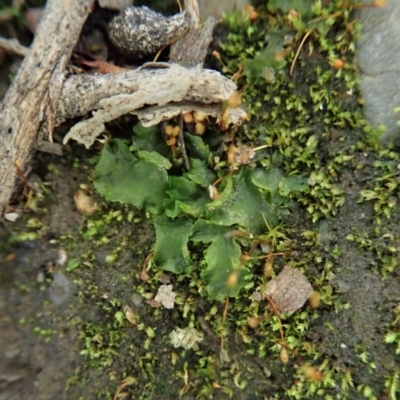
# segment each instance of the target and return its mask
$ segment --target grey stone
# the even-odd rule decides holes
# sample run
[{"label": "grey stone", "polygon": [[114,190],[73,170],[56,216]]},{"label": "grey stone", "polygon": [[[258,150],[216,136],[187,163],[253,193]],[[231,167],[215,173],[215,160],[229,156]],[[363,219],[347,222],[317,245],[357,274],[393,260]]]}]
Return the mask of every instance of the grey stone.
[{"label": "grey stone", "polygon": [[98,0],[99,6],[103,8],[107,8],[115,10],[121,10],[133,4],[133,0]]},{"label": "grey stone", "polygon": [[72,283],[66,275],[59,271],[54,273],[53,280],[49,288],[49,298],[56,306],[60,306],[66,304],[70,300],[72,293]]},{"label": "grey stone", "polygon": [[217,1],[213,0],[199,0],[199,8],[201,16],[204,19],[209,16],[213,16],[216,18],[221,18],[223,12],[238,10],[242,10],[245,5],[251,4],[251,0],[221,0]]},{"label": "grey stone", "polygon": [[360,38],[357,47],[357,60],[360,70],[360,87],[363,94],[365,116],[375,128],[385,124],[386,130],[382,138],[382,143],[400,141],[400,128],[398,124],[400,114],[395,112],[395,108],[400,106],[400,2],[396,0],[388,0],[387,4],[380,8],[366,8],[361,11],[360,20],[363,26]]}]

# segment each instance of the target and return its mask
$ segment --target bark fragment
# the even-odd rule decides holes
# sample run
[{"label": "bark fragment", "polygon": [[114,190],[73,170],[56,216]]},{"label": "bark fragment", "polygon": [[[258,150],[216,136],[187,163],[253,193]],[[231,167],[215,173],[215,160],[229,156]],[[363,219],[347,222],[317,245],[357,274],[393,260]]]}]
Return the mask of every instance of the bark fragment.
[{"label": "bark fragment", "polygon": [[[161,122],[182,114],[196,110],[204,111],[206,115],[219,119],[222,114],[222,104],[230,98],[236,91],[236,84],[217,72],[205,69],[200,66],[188,69],[175,64],[167,64],[168,68],[142,68],[123,74],[105,75],[89,77],[79,76],[72,77],[65,83],[63,91],[63,98],[57,106],[57,117],[56,126],[66,119],[82,115],[94,109],[93,116],[76,124],[63,139],[65,144],[72,138],[89,148],[97,137],[106,129],[104,124],[128,113],[136,114],[145,126],[153,126]],[[242,109],[232,109],[227,111],[226,118],[229,122],[240,123],[246,114]],[[104,85],[114,80],[113,89],[108,89]],[[90,86],[89,93],[82,93]],[[151,65],[157,67],[157,62]]]},{"label": "bark fragment", "polygon": [[301,308],[313,292],[313,288],[306,278],[298,269],[285,266],[279,275],[268,283],[264,291],[264,295],[271,299],[276,307],[279,313],[287,313],[291,314]]}]

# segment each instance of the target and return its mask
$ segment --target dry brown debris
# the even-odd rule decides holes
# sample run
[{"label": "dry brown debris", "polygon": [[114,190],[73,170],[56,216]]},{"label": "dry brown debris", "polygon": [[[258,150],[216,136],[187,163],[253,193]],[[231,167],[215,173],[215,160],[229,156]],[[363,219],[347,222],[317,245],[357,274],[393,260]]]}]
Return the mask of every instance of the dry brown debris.
[{"label": "dry brown debris", "polygon": [[301,308],[313,292],[313,288],[306,278],[298,269],[285,266],[279,275],[268,283],[263,294],[271,300],[279,313],[287,313],[291,314]]}]

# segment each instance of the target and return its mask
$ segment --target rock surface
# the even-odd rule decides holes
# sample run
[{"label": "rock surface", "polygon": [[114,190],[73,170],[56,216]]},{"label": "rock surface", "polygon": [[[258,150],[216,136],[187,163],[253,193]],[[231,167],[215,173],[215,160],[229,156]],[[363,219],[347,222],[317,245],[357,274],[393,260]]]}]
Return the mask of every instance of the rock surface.
[{"label": "rock surface", "polygon": [[400,119],[400,113],[395,112],[395,108],[400,106],[400,43],[398,39],[400,35],[400,2],[396,0],[387,0],[386,5],[380,8],[362,8],[360,19],[363,26],[361,36],[358,42],[357,59],[360,70],[360,85],[364,100],[364,111],[367,118],[373,126],[386,125],[386,131],[382,138],[383,143],[392,142],[400,142],[400,127],[397,123]]},{"label": "rock surface", "polygon": [[223,12],[226,12],[236,10],[241,10],[246,4],[251,4],[251,0],[222,0],[218,1],[212,0],[202,0],[204,1],[199,1],[199,5],[200,13],[203,19],[209,16],[213,16],[216,18],[220,18]]}]

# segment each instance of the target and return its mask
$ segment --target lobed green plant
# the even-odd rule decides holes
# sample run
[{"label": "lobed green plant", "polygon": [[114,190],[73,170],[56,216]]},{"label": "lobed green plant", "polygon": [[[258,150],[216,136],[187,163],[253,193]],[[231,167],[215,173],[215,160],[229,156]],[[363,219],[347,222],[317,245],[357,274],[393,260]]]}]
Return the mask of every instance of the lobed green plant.
[{"label": "lobed green plant", "polygon": [[[241,259],[242,252],[251,247],[251,237],[256,238],[267,230],[266,221],[274,225],[278,223],[279,217],[288,205],[293,193],[305,190],[307,186],[303,178],[297,175],[286,177],[275,168],[266,169],[261,166],[242,166],[237,172],[220,162],[217,170],[209,167],[209,160],[217,156],[216,133],[210,135],[208,139],[186,135],[188,153],[195,156],[190,159],[191,169],[182,172],[181,166],[174,168],[168,146],[160,139],[158,130],[135,126],[131,147],[118,138],[105,146],[95,170],[94,187],[108,200],[121,202],[144,208],[151,214],[156,233],[153,261],[160,269],[180,274],[197,267],[192,261],[192,254],[201,251],[204,255],[201,274],[211,298],[222,300],[228,297],[235,297],[251,278],[250,271]],[[211,200],[209,190],[218,187],[219,196]],[[230,286],[229,279],[236,272],[238,276],[235,285]],[[236,229],[242,229],[243,235],[233,234]],[[200,250],[194,250],[194,245],[198,245]],[[215,185],[218,178],[220,183]]]}]

